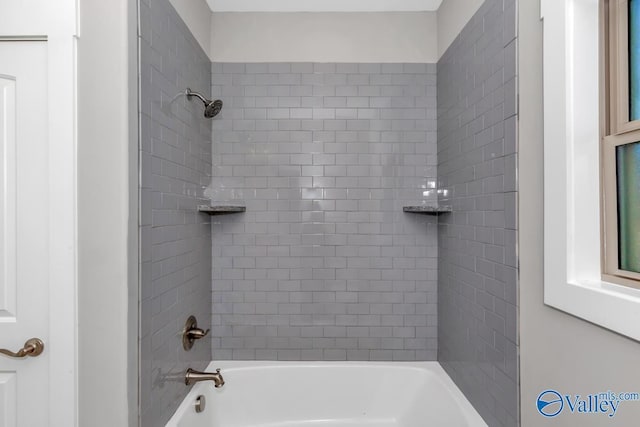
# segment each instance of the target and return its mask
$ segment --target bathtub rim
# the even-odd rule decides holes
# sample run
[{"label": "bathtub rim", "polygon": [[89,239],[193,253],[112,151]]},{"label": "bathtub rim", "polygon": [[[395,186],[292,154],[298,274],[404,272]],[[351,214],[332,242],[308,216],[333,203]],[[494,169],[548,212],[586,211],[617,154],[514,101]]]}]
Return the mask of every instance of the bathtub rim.
[{"label": "bathtub rim", "polygon": [[[220,367],[224,375],[224,370],[250,370],[264,368],[306,367],[313,368],[329,367],[338,368],[352,368],[357,367],[368,368],[379,367],[413,369],[426,371],[440,381],[461,410],[466,421],[473,427],[488,427],[484,420],[442,367],[438,361],[413,362],[397,361],[261,361],[222,360],[210,362],[206,369],[207,372],[213,372]],[[197,383],[192,386],[185,398],[180,404],[165,427],[176,427],[179,421],[186,412],[193,409],[193,403],[198,395],[202,394],[202,390],[210,385],[203,383]]]}]

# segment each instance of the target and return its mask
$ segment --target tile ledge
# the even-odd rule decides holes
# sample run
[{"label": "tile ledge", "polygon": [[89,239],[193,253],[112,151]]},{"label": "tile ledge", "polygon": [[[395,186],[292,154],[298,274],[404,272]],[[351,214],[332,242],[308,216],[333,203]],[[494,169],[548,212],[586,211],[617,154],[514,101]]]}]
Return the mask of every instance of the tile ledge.
[{"label": "tile ledge", "polygon": [[236,205],[219,205],[199,205],[197,208],[198,212],[207,214],[212,215],[220,215],[238,213],[246,212],[246,206]]},{"label": "tile ledge", "polygon": [[424,214],[437,215],[447,213],[452,213],[452,207],[448,206],[404,206],[402,211],[409,213]]}]

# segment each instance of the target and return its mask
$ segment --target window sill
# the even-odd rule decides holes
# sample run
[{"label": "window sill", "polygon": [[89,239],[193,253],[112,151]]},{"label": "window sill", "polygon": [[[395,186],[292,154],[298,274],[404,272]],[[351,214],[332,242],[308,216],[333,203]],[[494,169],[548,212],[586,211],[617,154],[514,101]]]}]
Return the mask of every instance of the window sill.
[{"label": "window sill", "polygon": [[581,280],[573,283],[569,282],[545,287],[545,304],[636,340],[640,341],[640,290],[633,289],[608,282],[596,280]]}]

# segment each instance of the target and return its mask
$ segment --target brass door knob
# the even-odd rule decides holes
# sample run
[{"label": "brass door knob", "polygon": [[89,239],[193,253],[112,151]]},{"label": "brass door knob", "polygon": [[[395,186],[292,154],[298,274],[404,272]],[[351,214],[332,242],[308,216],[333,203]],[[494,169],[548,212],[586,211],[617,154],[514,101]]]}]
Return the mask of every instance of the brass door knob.
[{"label": "brass door knob", "polygon": [[25,342],[24,347],[17,352],[13,352],[9,350],[5,349],[0,349],[0,353],[13,358],[38,357],[44,350],[45,345],[44,345],[43,341],[37,338],[31,338]]}]

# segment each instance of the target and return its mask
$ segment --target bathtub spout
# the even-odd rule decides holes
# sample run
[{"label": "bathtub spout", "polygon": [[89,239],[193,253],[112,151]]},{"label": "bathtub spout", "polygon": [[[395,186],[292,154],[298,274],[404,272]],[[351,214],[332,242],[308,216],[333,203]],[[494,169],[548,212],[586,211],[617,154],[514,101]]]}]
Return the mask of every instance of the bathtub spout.
[{"label": "bathtub spout", "polygon": [[225,382],[223,377],[220,372],[220,369],[217,369],[215,373],[199,372],[190,368],[186,371],[185,378],[185,384],[190,385],[197,382],[206,381],[213,381],[216,388],[220,388],[224,386]]}]

